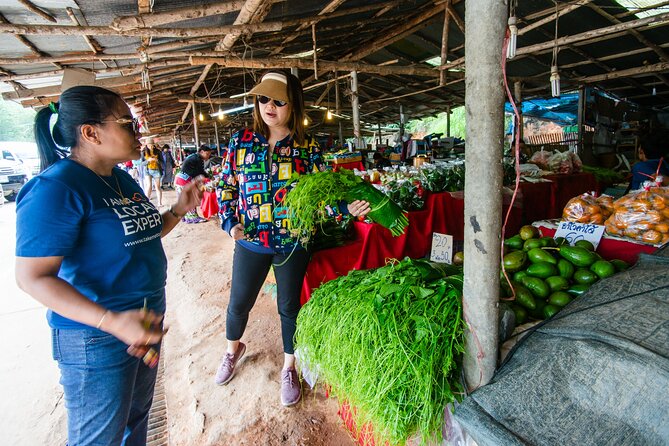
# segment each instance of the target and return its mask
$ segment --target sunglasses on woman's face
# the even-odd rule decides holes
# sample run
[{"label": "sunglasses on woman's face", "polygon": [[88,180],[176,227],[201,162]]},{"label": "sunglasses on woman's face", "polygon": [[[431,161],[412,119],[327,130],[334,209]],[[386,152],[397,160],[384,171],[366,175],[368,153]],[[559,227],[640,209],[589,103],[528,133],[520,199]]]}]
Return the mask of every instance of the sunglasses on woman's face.
[{"label": "sunglasses on woman's face", "polygon": [[137,118],[120,118],[118,119],[101,121],[104,122],[113,122],[117,123],[127,130],[127,131],[131,132],[135,134],[140,132],[140,124]]},{"label": "sunglasses on woman's face", "polygon": [[266,96],[257,96],[259,103],[264,104],[266,104],[272,101],[274,102],[275,106],[280,107],[287,105],[287,102],[273,99]]}]

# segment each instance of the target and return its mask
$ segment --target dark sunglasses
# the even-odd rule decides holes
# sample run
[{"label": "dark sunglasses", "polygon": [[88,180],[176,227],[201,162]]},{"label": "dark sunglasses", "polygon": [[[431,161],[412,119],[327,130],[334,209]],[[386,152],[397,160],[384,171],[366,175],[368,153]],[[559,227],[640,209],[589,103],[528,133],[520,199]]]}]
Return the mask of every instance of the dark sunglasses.
[{"label": "dark sunglasses", "polygon": [[280,107],[287,105],[287,102],[273,99],[266,96],[257,96],[258,100],[261,104],[266,104],[270,102],[268,101],[273,101],[275,105],[275,106]]},{"label": "dark sunglasses", "polygon": [[114,122],[120,125],[128,131],[134,133],[140,133],[140,124],[138,118],[118,118],[120,119],[105,120],[101,122]]}]

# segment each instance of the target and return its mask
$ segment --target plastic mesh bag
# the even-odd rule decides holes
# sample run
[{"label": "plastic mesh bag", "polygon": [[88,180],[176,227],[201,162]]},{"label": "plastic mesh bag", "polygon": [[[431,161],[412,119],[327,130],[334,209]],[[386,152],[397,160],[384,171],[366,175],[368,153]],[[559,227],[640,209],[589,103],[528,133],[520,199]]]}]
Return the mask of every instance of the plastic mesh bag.
[{"label": "plastic mesh bag", "polygon": [[659,245],[669,242],[669,188],[663,187],[655,187],[648,190],[637,191],[624,196],[613,203],[614,211],[605,224],[607,234],[627,237],[650,244]]},{"label": "plastic mesh bag", "polygon": [[567,221],[600,225],[604,224],[606,220],[613,212],[613,201],[612,197],[605,195],[598,197],[586,193],[573,198],[568,202],[563,210],[562,218]]}]

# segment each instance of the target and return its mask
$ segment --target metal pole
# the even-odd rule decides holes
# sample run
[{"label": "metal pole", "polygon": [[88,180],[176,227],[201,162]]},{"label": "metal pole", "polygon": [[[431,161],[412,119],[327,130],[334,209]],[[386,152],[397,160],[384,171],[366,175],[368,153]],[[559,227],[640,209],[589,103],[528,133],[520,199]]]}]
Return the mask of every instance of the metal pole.
[{"label": "metal pole", "polygon": [[505,0],[465,0],[465,25],[467,62],[465,103],[466,115],[475,119],[467,119],[467,141],[465,153],[467,172],[465,180],[464,281],[463,302],[465,319],[468,325],[464,363],[465,378],[470,391],[489,382],[496,368],[498,355],[498,311],[502,209],[502,160],[504,109],[504,96],[501,67],[502,47],[507,18],[507,8]]},{"label": "metal pole", "polygon": [[351,73],[352,104],[352,109],[354,132],[354,136],[355,140],[356,148],[359,148],[361,144],[360,135],[361,137],[360,126],[359,104],[358,89],[358,82],[357,71],[353,70]]},{"label": "metal pole", "polygon": [[192,103],[191,101],[193,116],[194,136],[195,140],[196,152],[199,147],[200,145],[199,139],[198,120],[198,116],[196,108],[196,103],[193,101]]},{"label": "metal pole", "polygon": [[578,141],[577,142],[576,153],[583,158],[584,152],[583,130],[584,124],[585,102],[585,87],[581,86],[579,89],[578,105],[577,122],[578,131],[577,136]]}]

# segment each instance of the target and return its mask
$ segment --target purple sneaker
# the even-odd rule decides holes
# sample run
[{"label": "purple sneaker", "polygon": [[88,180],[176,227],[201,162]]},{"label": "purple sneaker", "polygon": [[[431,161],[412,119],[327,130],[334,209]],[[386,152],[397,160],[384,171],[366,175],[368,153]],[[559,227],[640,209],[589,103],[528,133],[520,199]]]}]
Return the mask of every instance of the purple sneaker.
[{"label": "purple sneaker", "polygon": [[217,371],[215,378],[215,383],[219,385],[225,385],[232,379],[236,370],[236,367],[246,350],[246,345],[240,342],[236,353],[232,354],[230,353],[226,353]]},{"label": "purple sneaker", "polygon": [[301,384],[297,372],[294,368],[288,368],[281,371],[281,399],[282,405],[288,407],[297,404],[301,398]]}]

